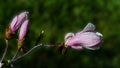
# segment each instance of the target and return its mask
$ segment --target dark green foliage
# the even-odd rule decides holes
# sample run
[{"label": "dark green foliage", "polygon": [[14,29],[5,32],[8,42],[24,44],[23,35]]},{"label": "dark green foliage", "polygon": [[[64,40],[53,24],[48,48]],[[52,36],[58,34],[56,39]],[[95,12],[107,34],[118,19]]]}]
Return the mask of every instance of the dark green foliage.
[{"label": "dark green foliage", "polygon": [[[93,51],[86,50],[80,51],[69,49],[67,52],[64,56],[60,54],[53,48],[40,47],[38,49],[28,56],[27,56],[22,60],[17,63],[16,62],[15,68],[65,68],[120,68],[120,52],[119,54],[120,48],[120,0],[0,0],[0,51],[0,58],[4,50],[5,45],[4,38],[4,33],[5,29],[15,15],[23,11],[29,11],[30,22],[31,24],[28,40],[28,45],[24,45],[30,47],[28,48],[33,47],[37,38],[42,30],[45,30],[44,34],[45,34],[42,42],[46,44],[54,44],[60,42],[64,42],[64,35],[68,32],[76,32],[82,30],[87,23],[90,22],[94,22],[92,23],[96,25],[96,30],[102,33],[104,37],[104,39],[103,37],[104,42],[100,49],[101,50]],[[14,54],[16,50],[17,46],[16,40],[12,40],[9,44],[9,49],[7,54],[6,59],[10,59]]]}]

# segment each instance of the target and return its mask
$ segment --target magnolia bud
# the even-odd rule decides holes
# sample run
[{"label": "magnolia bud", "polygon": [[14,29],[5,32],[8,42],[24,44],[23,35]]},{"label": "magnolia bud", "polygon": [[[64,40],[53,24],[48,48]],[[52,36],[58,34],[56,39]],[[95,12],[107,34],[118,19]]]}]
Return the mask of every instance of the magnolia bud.
[{"label": "magnolia bud", "polygon": [[29,21],[27,20],[25,21],[24,21],[20,28],[19,36],[18,41],[18,49],[22,47],[20,46],[23,46],[25,38],[27,34],[29,25]]},{"label": "magnolia bud", "polygon": [[13,35],[15,35],[17,31],[21,26],[26,19],[27,19],[28,13],[29,12],[23,12],[18,15],[14,17],[12,21],[8,27],[7,29],[6,27],[5,35],[5,39],[9,40],[10,39],[11,39]]}]

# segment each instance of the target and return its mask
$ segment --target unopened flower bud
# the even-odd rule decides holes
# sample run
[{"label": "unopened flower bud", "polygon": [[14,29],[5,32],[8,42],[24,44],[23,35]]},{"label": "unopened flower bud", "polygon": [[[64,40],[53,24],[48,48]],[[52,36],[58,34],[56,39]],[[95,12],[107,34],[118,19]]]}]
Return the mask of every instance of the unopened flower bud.
[{"label": "unopened flower bud", "polygon": [[27,35],[29,24],[29,20],[25,20],[27,21],[24,21],[20,28],[19,36],[18,41],[18,48],[22,48],[20,47],[23,46],[24,41]]},{"label": "unopened flower bud", "polygon": [[23,23],[28,17],[28,12],[23,12],[18,15],[14,17],[12,21],[8,27],[5,32],[5,39],[8,39],[6,40],[10,39],[11,39],[11,38],[15,33],[16,35],[17,30],[20,28]]}]

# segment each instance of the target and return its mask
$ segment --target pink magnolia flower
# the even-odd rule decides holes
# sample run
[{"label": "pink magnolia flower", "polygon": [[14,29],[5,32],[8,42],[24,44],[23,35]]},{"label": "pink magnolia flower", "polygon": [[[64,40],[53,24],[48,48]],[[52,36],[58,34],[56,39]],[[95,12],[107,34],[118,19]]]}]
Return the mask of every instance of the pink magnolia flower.
[{"label": "pink magnolia flower", "polygon": [[92,50],[95,50],[100,48],[100,45],[99,45],[102,41],[102,34],[98,32],[93,31],[95,30],[95,26],[91,23],[88,23],[86,27],[81,31],[76,33],[77,34],[71,33],[67,33],[65,36],[65,43],[66,47],[70,47],[74,49],[81,50],[84,48]]},{"label": "pink magnolia flower", "polygon": [[24,21],[28,18],[28,12],[25,11],[25,12],[20,13],[19,15],[15,16],[10,24],[10,28],[12,32],[12,34],[16,34],[14,33],[19,29],[17,28],[21,28],[20,27]]}]

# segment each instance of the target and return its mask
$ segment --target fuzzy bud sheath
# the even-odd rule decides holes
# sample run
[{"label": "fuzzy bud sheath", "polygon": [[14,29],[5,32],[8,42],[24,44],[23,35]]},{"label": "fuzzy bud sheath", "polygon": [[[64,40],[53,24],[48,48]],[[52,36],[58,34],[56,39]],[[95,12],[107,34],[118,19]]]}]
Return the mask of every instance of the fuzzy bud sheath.
[{"label": "fuzzy bud sheath", "polygon": [[11,39],[14,34],[12,34],[12,32],[10,28],[10,26],[6,28],[5,33],[5,39],[7,40]]},{"label": "fuzzy bud sheath", "polygon": [[24,50],[23,44],[24,46],[25,44],[25,39],[21,39],[23,40],[18,40],[18,50],[23,52]]}]

